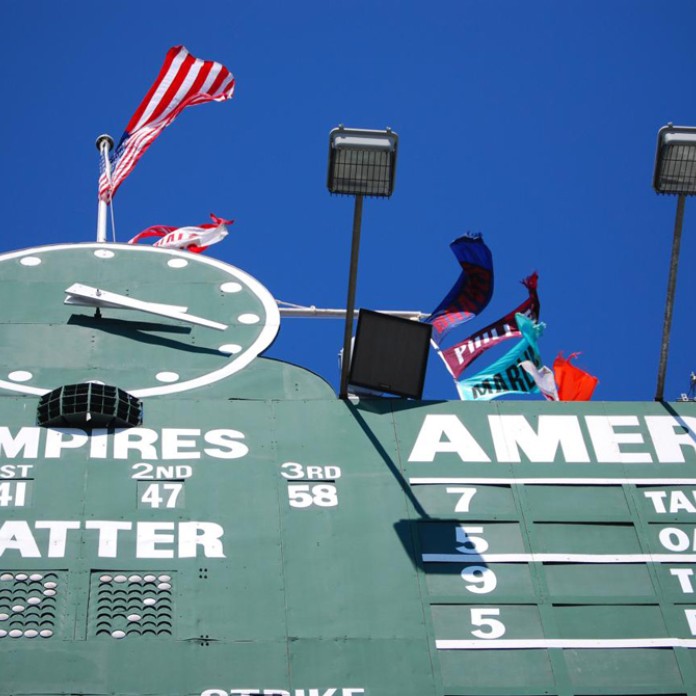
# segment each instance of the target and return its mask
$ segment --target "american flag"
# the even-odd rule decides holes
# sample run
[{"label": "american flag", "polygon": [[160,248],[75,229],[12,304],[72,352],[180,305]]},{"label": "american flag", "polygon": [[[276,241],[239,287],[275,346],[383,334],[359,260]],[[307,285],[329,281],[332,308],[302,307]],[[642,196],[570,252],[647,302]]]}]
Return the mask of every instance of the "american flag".
[{"label": "american flag", "polygon": [[234,77],[224,66],[217,62],[200,60],[191,55],[184,46],[175,46],[168,51],[159,75],[129,122],[117,147],[110,157],[111,169],[110,181],[102,161],[102,171],[99,182],[99,200],[110,202],[121,183],[130,173],[140,158],[165,127],[169,125],[185,107],[213,101],[224,101],[232,97],[235,85]]}]

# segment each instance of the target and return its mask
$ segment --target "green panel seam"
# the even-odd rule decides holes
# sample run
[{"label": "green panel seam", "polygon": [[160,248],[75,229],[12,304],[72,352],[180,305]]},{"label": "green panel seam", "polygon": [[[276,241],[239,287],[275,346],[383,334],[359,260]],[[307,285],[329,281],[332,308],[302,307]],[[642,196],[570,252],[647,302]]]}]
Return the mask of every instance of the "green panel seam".
[{"label": "green panel seam", "polygon": [[[438,652],[435,643],[434,630],[430,608],[430,600],[426,577],[425,564],[421,561],[423,552],[420,543],[419,535],[417,530],[418,524],[423,518],[404,491],[404,510],[406,517],[409,521],[409,528],[416,578],[420,600],[425,637],[433,681],[434,693],[444,695],[444,686],[440,669]],[[405,485],[410,487],[414,500],[416,497],[407,477],[401,451],[393,405],[390,405],[389,416],[391,420],[395,446],[396,464]]]},{"label": "green panel seam", "polygon": [[[553,609],[550,599],[550,595],[542,563],[533,562],[528,564],[534,589],[537,596],[537,603],[544,635],[559,636],[558,628],[553,613]],[[520,531],[528,550],[540,549],[534,528],[532,516],[524,485],[514,485],[512,489],[513,497],[520,513]],[[553,648],[547,650],[558,696],[572,696],[573,692],[567,666],[562,649]]]}]

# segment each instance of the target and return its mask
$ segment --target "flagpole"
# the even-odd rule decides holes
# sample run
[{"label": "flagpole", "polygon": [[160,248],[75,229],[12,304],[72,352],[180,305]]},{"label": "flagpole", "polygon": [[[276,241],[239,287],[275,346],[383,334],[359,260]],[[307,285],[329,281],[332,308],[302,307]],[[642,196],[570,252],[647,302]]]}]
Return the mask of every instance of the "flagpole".
[{"label": "flagpole", "polygon": [[[96,141],[96,146],[103,160],[107,180],[111,183],[111,163],[108,154],[114,145],[113,139],[107,134],[101,134]],[[107,211],[108,205],[106,201],[99,199],[98,206],[97,233],[97,242],[104,243],[107,241]]]}]

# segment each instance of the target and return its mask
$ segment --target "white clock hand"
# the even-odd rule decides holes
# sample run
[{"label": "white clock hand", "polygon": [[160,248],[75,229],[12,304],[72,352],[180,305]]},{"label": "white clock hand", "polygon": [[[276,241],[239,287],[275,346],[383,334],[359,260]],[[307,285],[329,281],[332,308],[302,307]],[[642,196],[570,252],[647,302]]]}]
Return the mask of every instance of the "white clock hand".
[{"label": "white clock hand", "polygon": [[220,330],[224,330],[229,327],[224,324],[186,313],[187,307],[164,304],[140,300],[78,283],[75,283],[64,291],[67,293],[64,304],[98,307],[126,309],[132,309],[152,314]]},{"label": "white clock hand", "polygon": [[[127,300],[134,299],[127,296],[123,296],[113,293],[81,284],[77,283],[65,290],[67,294],[63,304],[82,306],[106,308],[134,308],[131,306],[125,307],[122,300]],[[159,309],[166,312],[187,312],[189,307],[160,303],[148,302],[150,309]],[[119,298],[115,301],[107,301],[106,297]]]}]

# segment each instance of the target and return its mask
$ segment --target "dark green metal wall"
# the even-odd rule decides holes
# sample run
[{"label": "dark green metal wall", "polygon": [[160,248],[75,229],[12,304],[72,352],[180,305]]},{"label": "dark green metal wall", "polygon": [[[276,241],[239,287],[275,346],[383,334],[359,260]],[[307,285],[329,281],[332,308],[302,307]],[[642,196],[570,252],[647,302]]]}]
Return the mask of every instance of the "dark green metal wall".
[{"label": "dark green metal wall", "polygon": [[[483,404],[378,400],[349,403],[339,401],[324,381],[299,367],[258,358],[220,377],[231,357],[217,350],[217,344],[257,345],[264,327],[236,319],[269,311],[268,298],[241,274],[232,293],[226,268],[168,265],[186,255],[148,251],[131,266],[131,248],[84,246],[59,251],[34,250],[0,259],[0,289],[8,299],[0,309],[0,695],[104,694],[152,696],[487,696],[696,694],[696,435],[695,404],[506,402]],[[143,428],[115,432],[44,429],[34,424],[41,390],[88,378],[159,393],[144,396]],[[222,340],[206,329],[151,317],[139,320],[120,308],[95,319],[93,310],[63,306],[63,291],[73,282],[106,283],[107,289],[152,301],[186,303],[194,313],[230,324]],[[180,381],[214,378],[169,393],[159,371],[176,372]]]},{"label": "dark green metal wall", "polygon": [[[0,400],[4,447],[0,467],[1,560],[0,595],[0,667],[2,694],[220,694],[255,689],[261,693],[322,694],[619,694],[695,693],[693,588],[696,473],[694,447],[681,440],[684,462],[658,462],[670,443],[654,445],[645,416],[666,419],[676,436],[696,419],[692,404],[675,405],[675,414],[655,404],[546,405],[379,402],[350,405],[331,399],[268,401],[165,397],[149,401],[144,432],[151,451],[116,452],[113,434],[96,451],[85,434],[31,429],[33,398],[7,397]],[[456,452],[461,423],[487,456],[496,450],[488,419],[515,414],[538,433],[540,418],[571,417],[592,461],[567,463],[560,447],[550,462],[529,461],[549,454],[543,438],[528,440],[518,462],[466,462],[473,443]],[[610,450],[605,440],[592,439],[585,417],[590,413],[604,421],[631,423],[613,426],[616,459],[638,453],[652,463],[598,462],[594,446]],[[204,440],[211,431],[236,431],[222,445]],[[20,431],[26,433],[25,451],[11,451]],[[408,461],[421,434],[420,456],[434,461]],[[194,541],[189,523],[203,539],[189,558]],[[445,416],[443,428],[426,417]],[[615,442],[630,433],[637,443]],[[38,436],[36,456],[26,455]]]}]

